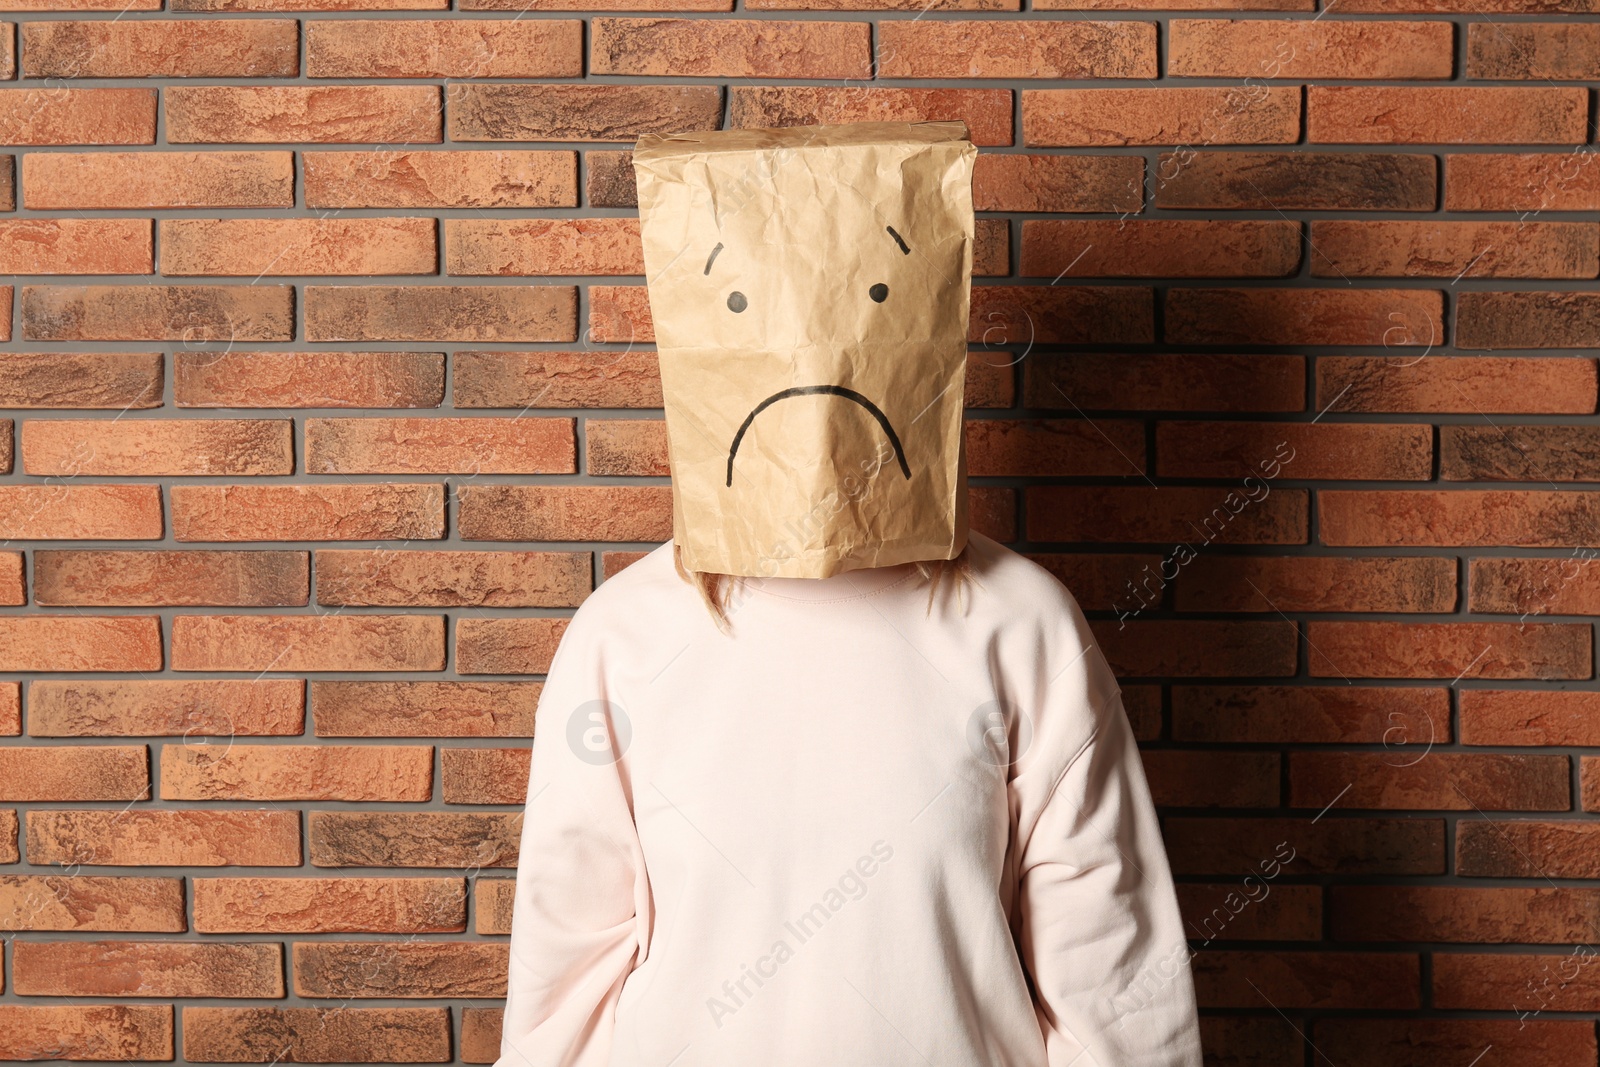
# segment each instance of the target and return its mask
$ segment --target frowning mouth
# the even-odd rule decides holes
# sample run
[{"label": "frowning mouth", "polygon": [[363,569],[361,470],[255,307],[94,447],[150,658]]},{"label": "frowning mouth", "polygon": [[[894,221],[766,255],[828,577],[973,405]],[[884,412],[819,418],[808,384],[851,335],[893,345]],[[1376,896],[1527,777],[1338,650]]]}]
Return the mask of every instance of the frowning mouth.
[{"label": "frowning mouth", "polygon": [[832,385],[813,385],[788,388],[775,393],[762,401],[749,413],[733,438],[728,457],[726,486],[732,486],[734,460],[743,437],[756,417],[764,410],[778,401],[795,396],[825,394],[842,397],[858,404],[871,414],[883,430],[893,449],[900,468],[907,479],[911,476],[900,440],[886,416],[874,403],[860,393],[842,386]]}]

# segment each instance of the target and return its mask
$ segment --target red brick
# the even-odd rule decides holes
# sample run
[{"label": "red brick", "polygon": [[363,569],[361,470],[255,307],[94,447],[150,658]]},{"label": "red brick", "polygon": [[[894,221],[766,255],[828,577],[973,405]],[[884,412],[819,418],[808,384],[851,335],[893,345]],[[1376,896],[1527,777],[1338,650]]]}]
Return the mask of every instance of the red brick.
[{"label": "red brick", "polygon": [[292,967],[294,990],[299,997],[339,999],[382,997],[504,998],[510,948],[504,943],[412,940],[408,941],[297,942],[293,944]]},{"label": "red brick", "polygon": [[508,474],[571,473],[576,471],[573,418],[501,418],[478,416],[462,418],[308,418],[305,425],[306,470],[313,474],[416,473]]},{"label": "red brick", "polygon": [[1372,12],[1387,14],[1394,13],[1434,13],[1473,12],[1522,14],[1551,13],[1595,13],[1600,10],[1596,0],[1340,0],[1340,10],[1347,13]]},{"label": "red brick", "polygon": [[[1231,874],[1254,870],[1284,849],[1281,867],[1297,874],[1350,874],[1439,875],[1445,873],[1445,828],[1443,819],[1413,818],[1379,819],[1331,815],[1318,819],[1262,818],[1168,818],[1163,832],[1176,874]],[[1260,868],[1264,873],[1274,870],[1271,866]]]},{"label": "red brick", "polygon": [[1020,274],[1051,277],[1057,281],[1062,277],[1284,277],[1297,272],[1302,255],[1299,223],[1279,220],[1051,220],[1023,220]]},{"label": "red brick", "polygon": [[575,286],[540,285],[528,286],[415,286],[307,285],[304,296],[307,341],[463,341],[492,342],[513,341],[556,342],[577,340]]},{"label": "red brick", "polygon": [[1143,765],[1153,800],[1160,807],[1274,808],[1279,804],[1280,757],[1277,753],[1156,750],[1142,753]]},{"label": "red brick", "polygon": [[310,12],[372,10],[441,10],[448,6],[448,0],[169,0],[168,9],[175,11],[225,11],[229,12],[268,11],[306,11]]},{"label": "red brick", "polygon": [[1100,476],[1143,475],[1146,470],[1143,423],[1131,420],[1033,419],[987,419],[967,421],[965,433],[970,475],[979,476]]},{"label": "red brick", "polygon": [[585,473],[604,476],[667,476],[670,472],[668,458],[666,424],[661,420],[591,419],[585,419]]},{"label": "red brick", "polygon": [[434,220],[425,218],[314,218],[302,219],[160,219],[161,271],[166,276],[201,275],[216,276],[375,275],[434,274],[437,267],[437,245]]},{"label": "red brick", "polygon": [[1311,225],[1311,274],[1324,277],[1420,277],[1593,278],[1600,269],[1600,225],[1575,222],[1457,222],[1359,221],[1313,221]]},{"label": "red brick", "polygon": [[660,408],[663,402],[655,352],[634,350],[617,352],[501,351],[457,352],[452,361],[453,380],[452,399],[456,408]]},{"label": "red brick", "polygon": [[50,1056],[68,1060],[85,1060],[100,1057],[113,1048],[127,1059],[169,1061],[173,1059],[173,1007],[167,1004],[149,1005],[90,1004],[78,1005],[29,1005],[7,1004],[0,1007],[0,1055],[17,1060],[32,1058],[47,1049]]},{"label": "red brick", "polygon": [[24,569],[23,554],[19,552],[0,552],[0,604],[11,605],[22,605],[27,603],[26,580]]},{"label": "red brick", "polygon": [[[72,746],[59,747],[7,747],[0,750],[0,795],[5,801],[77,801],[146,800],[150,798],[150,760],[146,745],[110,746]],[[101,640],[115,640],[115,634],[105,633]]]},{"label": "red brick", "polygon": [[1003,21],[931,20],[884,20],[878,24],[878,76],[883,78],[1152,79],[1158,75],[1156,23],[1136,21],[1007,20]]},{"label": "red brick", "polygon": [[286,341],[294,338],[293,287],[272,285],[151,285],[128,286],[110,285],[38,285],[22,287],[21,320],[23,337],[33,341],[176,340],[192,346],[207,341]]},{"label": "red brick", "polygon": [[1443,294],[1433,290],[1401,289],[1279,289],[1175,288],[1167,290],[1165,340],[1185,344],[1353,345],[1420,346],[1443,341]]},{"label": "red brick", "polygon": [[1517,811],[1566,811],[1571,805],[1568,759],[1564,756],[1438,753],[1420,745],[1385,754],[1359,753],[1292,752],[1289,757],[1290,806],[1307,808]]},{"label": "red brick", "polygon": [[662,542],[671,538],[671,491],[669,486],[630,486],[479,485],[460,487],[459,534],[463,540]]},{"label": "red brick", "polygon": [[32,78],[254,77],[259,78],[293,77],[299,73],[297,23],[291,19],[226,20],[222,19],[114,19],[90,21],[60,20],[27,22],[21,25],[22,75]]},{"label": "red brick", "polygon": [[156,353],[0,353],[0,405],[10,408],[59,408],[132,410],[158,407],[162,404],[163,354]]},{"label": "red brick", "polygon": [[584,202],[590,207],[630,207],[638,207],[636,178],[632,162],[632,152],[627,150],[604,150],[594,149],[584,153],[585,183]]},{"label": "red brick", "polygon": [[1592,756],[1583,756],[1580,760],[1581,788],[1581,809],[1587,812],[1600,812],[1600,758]]},{"label": "red brick", "polygon": [[644,275],[638,219],[616,218],[554,219],[541,217],[508,219],[445,219],[445,269],[454,276],[509,275],[517,276],[564,275]]},{"label": "red brick", "polygon": [[976,158],[972,190],[975,210],[986,211],[1093,212],[1140,211],[1143,199],[1143,160],[1135,156],[1077,156],[1020,153],[984,154]]},{"label": "red brick", "polygon": [[185,476],[196,475],[286,475],[295,472],[290,420],[128,419],[62,420],[32,419],[22,425],[22,455],[26,472],[35,475]]},{"label": "red brick", "polygon": [[844,85],[762,86],[737,85],[730,88],[728,128],[833,124],[867,121],[920,121],[961,119],[967,124],[971,142],[978,146],[1007,146],[1013,144],[1012,93],[1009,89],[888,87]]},{"label": "red brick", "polygon": [[25,206],[34,210],[71,209],[285,208],[294,206],[294,154],[289,151],[223,151],[211,152],[143,151],[82,153],[60,152],[26,154],[22,161]]},{"label": "red brick", "polygon": [[543,683],[511,681],[317,681],[311,681],[315,736],[322,737],[379,736],[400,737],[532,737],[535,708]]},{"label": "red brick", "polygon": [[[858,22],[598,17],[591,19],[589,73],[603,75],[664,76],[691,70],[700,76],[737,78],[862,79],[874,77],[869,24]],[[879,24],[880,35],[895,22]]]},{"label": "red brick", "polygon": [[[1207,1067],[1273,1067],[1277,1065],[1297,1065],[1303,1054],[1305,1039],[1301,1030],[1286,1018],[1274,1015],[1269,1017],[1233,1016],[1224,1017],[1206,1016],[1200,1019],[1200,1039],[1205,1052]],[[1150,0],[1106,0],[1110,2],[1138,3]],[[1208,0],[1187,0],[1192,3],[1204,3]],[[1266,3],[1272,0],[1253,0],[1257,3]],[[1076,0],[1060,0],[1069,4]],[[1163,7],[1172,1],[1164,0]]]},{"label": "red brick", "polygon": [[0,221],[0,273],[64,275],[81,274],[150,274],[153,270],[152,230],[148,220],[101,218],[30,218]]},{"label": "red brick", "polygon": [[1431,427],[1406,424],[1330,424],[1234,422],[1160,422],[1156,429],[1157,474],[1168,477],[1222,478],[1261,477],[1267,461],[1293,479],[1429,480],[1432,470],[1433,448]]},{"label": "red brick", "polygon": [[1505,154],[1499,153],[1450,154],[1446,156],[1445,208],[1452,211],[1489,211],[1600,210],[1600,168],[1593,168],[1594,147],[1582,144],[1566,152]]},{"label": "red brick", "polygon": [[1032,486],[1026,490],[1028,506],[1028,538],[1033,541],[1182,543],[1192,552],[1213,541],[1240,544],[1302,544],[1306,543],[1308,498],[1304,490],[1282,489],[1251,495],[1226,487],[1062,486]]},{"label": "red brick", "polygon": [[1031,408],[1092,410],[1265,411],[1302,411],[1305,406],[1305,359],[1295,355],[1119,354],[1055,354],[1030,352],[1024,364],[1024,403]]},{"label": "red brick", "polygon": [[1201,1008],[1303,1009],[1373,1008],[1391,1010],[1420,1008],[1421,973],[1418,955],[1409,953],[1260,952],[1210,950],[1197,954],[1192,965],[1197,998]]},{"label": "red brick", "polygon": [[1148,343],[1154,341],[1153,290],[1140,286],[1103,287],[1076,285],[992,285],[972,287],[968,342],[986,345],[1046,343]]},{"label": "red brick", "polygon": [[503,1008],[461,1008],[461,1061],[465,1064],[491,1064],[499,1058],[499,1047],[501,1043],[501,1023],[506,1013]]},{"label": "red brick", "polygon": [[1463,292],[1458,299],[1456,343],[1459,347],[1479,349],[1600,347],[1600,293],[1592,292]]},{"label": "red brick", "polygon": [[[1022,91],[1023,137],[1028,147],[1080,146],[1290,144],[1299,140],[1302,96],[1298,87],[1270,87],[1259,84],[1247,87],[1038,89]],[[1107,115],[1116,115],[1116,122],[1106,122]]]},{"label": "red brick", "polygon": [[1319,886],[1296,885],[1268,885],[1258,876],[1242,882],[1203,884],[1183,883],[1176,887],[1181,912],[1191,936],[1207,945],[1215,941],[1282,940],[1315,941],[1320,939],[1322,890]]},{"label": "red brick", "polygon": [[13,540],[146,540],[162,538],[163,531],[160,488],[154,485],[81,485],[64,483],[0,486],[0,537]]},{"label": "red brick", "polygon": [[587,339],[592,342],[618,342],[631,344],[655,341],[646,285],[589,285],[588,292],[590,309],[587,330]]},{"label": "red brick", "polygon": [[1600,890],[1569,888],[1465,888],[1449,886],[1333,886],[1330,899],[1332,938],[1343,941],[1414,941],[1468,943],[1525,943],[1542,944],[1579,943],[1593,938],[1595,912],[1600,909]]},{"label": "red brick", "polygon": [[1316,1020],[1311,1038],[1319,1049],[1342,1067],[1459,1067],[1493,1047],[1495,1067],[1586,1067],[1597,1058],[1594,1028],[1587,1022],[1537,1021],[1526,1019],[1457,1019],[1329,1018]]},{"label": "red brick", "polygon": [[1449,689],[1428,687],[1298,686],[1174,686],[1172,693],[1172,739],[1185,742],[1383,744],[1392,762],[1407,762],[1436,743],[1450,742]]},{"label": "red brick", "polygon": [[452,151],[414,151],[386,149],[361,151],[314,151],[302,153],[306,202],[310,208],[534,208],[571,207],[577,206],[577,153],[570,151],[476,150]]},{"label": "red brick", "polygon": [[175,353],[174,396],[178,407],[271,408],[427,408],[440,406],[444,398],[445,355],[439,352],[179,352]]},{"label": "red brick", "polygon": [[1460,739],[1466,745],[1540,746],[1563,747],[1573,746],[1600,747],[1600,693],[1573,690],[1547,691],[1467,689],[1459,693]]},{"label": "red brick", "polygon": [[18,845],[18,813],[16,809],[8,809],[0,813],[0,860],[10,864],[18,863],[21,857]]},{"label": "red brick", "polygon": [[309,812],[310,854],[313,866],[494,868],[516,866],[522,815],[509,813],[463,813],[403,811],[377,812],[326,812]]},{"label": "red brick", "polygon": [[1600,970],[1593,945],[1581,945],[1577,950],[1536,954],[1515,954],[1435,953],[1433,971],[1433,1004],[1444,1009],[1487,1009],[1516,1012],[1519,1016],[1542,1012],[1592,1012],[1600,1009]]},{"label": "red brick", "polygon": [[308,561],[306,552],[272,551],[104,551],[40,549],[34,552],[34,596],[39,605],[66,606],[299,606],[308,603]]},{"label": "red brick", "polygon": [[173,535],[177,541],[262,541],[432,539],[444,537],[445,504],[442,484],[398,483],[385,485],[339,484],[311,485],[195,485],[171,487]]},{"label": "red brick", "polygon": [[300,735],[305,719],[304,683],[298,679],[261,678],[249,680],[223,679],[191,680],[34,680],[29,687],[29,735],[34,736],[125,736],[180,735],[184,737]]},{"label": "red brick", "polygon": [[481,552],[376,549],[372,550],[320,550],[316,552],[317,602],[326,605],[385,606],[567,607],[579,605],[591,589],[591,554],[587,552],[507,551]]},{"label": "red brick", "polygon": [[1592,674],[1591,629],[1588,624],[1451,623],[1315,621],[1307,623],[1311,673],[1317,676],[1411,678],[1589,678]]},{"label": "red brick", "polygon": [[466,882],[460,878],[194,878],[195,932],[206,934],[443,934],[468,928]]},{"label": "red brick", "polygon": [[1423,356],[1323,356],[1316,361],[1318,410],[1464,413],[1477,415],[1507,413],[1593,413],[1596,405],[1596,361],[1586,358],[1451,357],[1430,359]]},{"label": "red brick", "polygon": [[[1054,553],[1029,553],[1029,558],[1051,572],[1069,591],[1086,611],[1111,611],[1115,603],[1131,596],[1128,586],[1133,585],[1136,593],[1147,571],[1154,573],[1160,562],[1160,556],[1153,554],[1093,553],[1080,554]],[[1159,589],[1152,583],[1159,598]]]},{"label": "red brick", "polygon": [[442,138],[442,100],[438,86],[328,85],[284,85],[274,86],[210,85],[206,86],[171,86],[164,89],[167,137],[170,143],[319,143],[368,142],[405,144],[439,142]]},{"label": "red brick", "polygon": [[1181,611],[1292,612],[1451,612],[1457,603],[1455,560],[1426,557],[1274,557],[1208,556],[1187,563],[1177,577],[1176,607]]},{"label": "red brick", "polygon": [[1443,492],[1426,490],[1373,492],[1324,490],[1318,494],[1322,542],[1338,546],[1373,545],[1442,546],[1501,545],[1517,547],[1561,547],[1593,544],[1600,540],[1600,493],[1578,491],[1458,490]]},{"label": "red brick", "polygon": [[1586,140],[1587,96],[1581,87],[1417,87],[1313,86],[1307,87],[1306,118],[1307,141],[1314,143],[1421,144],[1579,144]]},{"label": "red brick", "polygon": [[162,667],[161,621],[156,616],[10,615],[0,617],[0,671],[12,672],[53,671],[159,671]]},{"label": "red brick", "polygon": [[1392,153],[1269,152],[1185,151],[1160,154],[1154,173],[1155,206],[1171,209],[1228,209],[1330,211],[1375,210],[1404,211],[1431,211],[1436,207],[1437,163],[1435,156]]},{"label": "red brick", "polygon": [[530,772],[528,753],[525,749],[448,747],[441,749],[441,795],[446,804],[499,805],[522,805],[527,801]]},{"label": "red brick", "polygon": [[428,801],[432,794],[432,746],[317,745],[168,745],[163,748],[159,792],[162,800],[300,800],[378,802]]},{"label": "red brick", "polygon": [[722,88],[712,85],[555,84],[468,84],[451,86],[449,128],[451,141],[635,141],[641,134],[713,130],[721,127]]},{"label": "red brick", "polygon": [[13,942],[13,991],[23,996],[216,997],[282,998],[284,994],[282,946],[274,942],[240,943],[101,941]]},{"label": "red brick", "polygon": [[583,22],[573,19],[452,19],[363,19],[309,20],[306,24],[307,77],[316,78],[494,78],[515,77],[556,78],[583,76]]},{"label": "red brick", "polygon": [[969,490],[969,515],[971,528],[1002,543],[1014,542],[1019,536],[1017,521],[1017,491],[1009,488],[971,486]]},{"label": "red brick", "polygon": [[1172,19],[1167,74],[1180,77],[1322,79],[1448,79],[1453,71],[1453,26],[1447,22],[1368,22],[1313,19],[1299,22],[1287,20]]},{"label": "red brick", "polygon": [[1595,453],[1600,446],[1600,436],[1590,426],[1512,425],[1448,425],[1440,427],[1440,477],[1447,480],[1560,481],[1593,481],[1600,477],[1600,461]]},{"label": "red brick", "polygon": [[156,89],[122,88],[78,89],[52,85],[0,90],[0,143],[11,145],[146,145],[155,144],[157,93]]},{"label": "red brick", "polygon": [[456,626],[456,671],[461,674],[543,674],[548,672],[550,663],[567,623],[563,618],[462,618]]},{"label": "red brick", "polygon": [[362,615],[188,615],[172,619],[172,669],[177,670],[236,671],[425,671],[444,669],[444,617],[435,615]]},{"label": "red brick", "polygon": [[1037,10],[1124,10],[1141,11],[1202,10],[1237,11],[1242,10],[1311,11],[1315,9],[1316,0],[1038,0],[1030,6]]},{"label": "red brick", "polygon": [[[509,878],[477,878],[477,891],[472,902],[472,910],[477,916],[477,924],[473,927],[476,934],[510,934],[510,914],[517,898],[517,884]],[[462,1045],[466,1045],[466,1032],[462,1032]]]},{"label": "red brick", "polygon": [[140,866],[299,866],[301,859],[299,812],[288,810],[206,810],[95,809],[89,810],[38,810],[27,812],[27,853],[33,864],[80,864]]},{"label": "red brick", "polygon": [[1293,675],[1298,660],[1295,624],[1278,621],[1183,621],[1161,620],[1134,622],[1120,628],[1108,621],[1091,624],[1108,661],[1118,676],[1158,677],[1173,675],[1188,677],[1266,676]]},{"label": "red brick", "polygon": [[1600,79],[1600,27],[1595,24],[1525,23],[1506,24],[1478,22],[1468,25],[1466,76],[1473,79],[1511,79],[1544,81]]},{"label": "red brick", "polygon": [[1464,820],[1457,825],[1456,874],[1465,877],[1568,878],[1600,879],[1600,823],[1572,821],[1494,820]]},{"label": "red brick", "polygon": [[257,1048],[270,1047],[287,1062],[327,1062],[350,1056],[353,1049],[375,1061],[410,1062],[447,1062],[450,1058],[450,1021],[448,1008],[355,1008],[343,1003],[330,1007],[184,1007],[183,1012],[183,1056],[187,1062],[237,1062],[257,1056]]}]

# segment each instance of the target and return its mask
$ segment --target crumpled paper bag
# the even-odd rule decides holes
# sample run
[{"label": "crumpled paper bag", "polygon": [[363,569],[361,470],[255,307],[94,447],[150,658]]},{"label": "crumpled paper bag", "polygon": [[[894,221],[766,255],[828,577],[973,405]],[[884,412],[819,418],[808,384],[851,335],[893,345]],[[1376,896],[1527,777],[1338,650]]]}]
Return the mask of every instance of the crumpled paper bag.
[{"label": "crumpled paper bag", "polygon": [[863,123],[641,136],[634,150],[645,268],[661,372],[673,490],[675,540],[692,570],[736,575],[820,578],[848,570],[956,557],[967,539],[963,398],[974,232],[971,181],[976,152],[961,121]]}]

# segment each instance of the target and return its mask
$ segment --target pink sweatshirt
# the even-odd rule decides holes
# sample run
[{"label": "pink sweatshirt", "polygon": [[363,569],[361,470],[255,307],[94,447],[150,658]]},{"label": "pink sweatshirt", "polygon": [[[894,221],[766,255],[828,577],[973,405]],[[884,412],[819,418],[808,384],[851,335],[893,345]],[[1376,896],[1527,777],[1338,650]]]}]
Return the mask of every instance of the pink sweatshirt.
[{"label": "pink sweatshirt", "polygon": [[1201,1059],[1187,948],[1157,822],[1117,684],[1071,595],[1041,567],[975,532],[968,545],[977,584],[928,606],[928,585],[910,564],[813,579],[751,579],[731,603],[732,636],[718,632],[695,590],[675,573],[669,542],[605,583],[580,607],[560,644],[539,704],[510,938],[509,984],[498,1067],[722,1067],[1198,1067]]}]

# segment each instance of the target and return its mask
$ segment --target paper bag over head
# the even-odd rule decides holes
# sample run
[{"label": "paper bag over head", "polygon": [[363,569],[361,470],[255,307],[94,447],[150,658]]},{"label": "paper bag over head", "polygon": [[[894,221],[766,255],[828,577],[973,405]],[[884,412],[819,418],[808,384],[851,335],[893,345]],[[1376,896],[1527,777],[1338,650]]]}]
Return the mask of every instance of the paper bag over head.
[{"label": "paper bag over head", "polygon": [[673,486],[674,538],[691,570],[735,575],[819,578],[849,570],[955,557],[967,543],[966,466],[963,430],[964,380],[974,236],[971,178],[976,151],[960,121],[862,123],[643,136],[634,150],[648,295],[660,362]]}]

